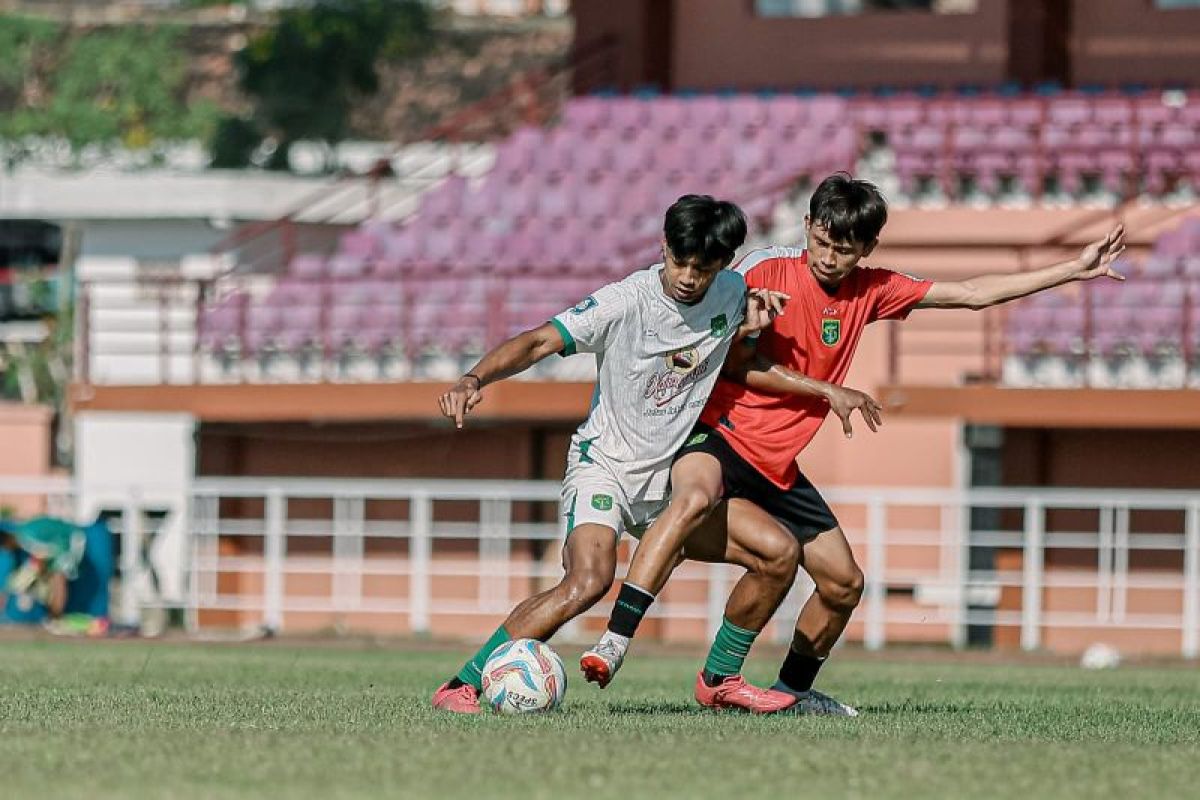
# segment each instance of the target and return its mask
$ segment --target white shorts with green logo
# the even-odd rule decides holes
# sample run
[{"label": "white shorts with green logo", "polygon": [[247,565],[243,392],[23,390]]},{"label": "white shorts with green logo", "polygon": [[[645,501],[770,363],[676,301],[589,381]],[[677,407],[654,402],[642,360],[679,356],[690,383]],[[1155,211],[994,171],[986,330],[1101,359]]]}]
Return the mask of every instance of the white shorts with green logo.
[{"label": "white shorts with green logo", "polygon": [[618,540],[623,531],[639,539],[645,531],[667,507],[670,499],[630,502],[619,484],[607,469],[595,463],[576,461],[572,459],[563,482],[562,499],[566,517],[568,536],[575,527],[586,524],[596,524],[611,528]]}]

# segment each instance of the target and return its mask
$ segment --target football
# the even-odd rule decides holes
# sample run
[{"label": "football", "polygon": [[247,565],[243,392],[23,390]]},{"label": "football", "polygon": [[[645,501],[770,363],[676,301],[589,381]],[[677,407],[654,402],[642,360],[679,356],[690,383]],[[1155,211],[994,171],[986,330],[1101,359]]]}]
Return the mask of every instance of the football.
[{"label": "football", "polygon": [[489,657],[483,669],[482,684],[482,700],[497,713],[508,714],[537,713],[553,710],[560,704],[565,694],[566,678],[563,664],[559,656],[548,644],[532,639],[518,639],[500,645]]}]

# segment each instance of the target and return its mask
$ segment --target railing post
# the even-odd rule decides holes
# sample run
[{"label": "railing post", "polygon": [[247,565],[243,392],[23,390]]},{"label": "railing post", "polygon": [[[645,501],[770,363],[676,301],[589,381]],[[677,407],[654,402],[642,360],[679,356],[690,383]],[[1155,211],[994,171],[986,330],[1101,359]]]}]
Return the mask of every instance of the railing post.
[{"label": "railing post", "polygon": [[76,324],[76,333],[78,350],[77,359],[77,373],[82,384],[86,385],[90,384],[91,338],[91,321],[90,317],[91,299],[91,284],[85,281],[80,283],[79,290],[79,306]]},{"label": "railing post", "polygon": [[1100,525],[1098,538],[1096,595],[1096,623],[1106,624],[1112,621],[1113,545],[1113,538],[1115,510],[1114,506],[1106,504],[1099,509],[1099,519]]},{"label": "railing post", "polygon": [[958,506],[948,505],[941,507],[941,517],[944,552],[948,552],[954,574],[954,602],[950,636],[950,644],[956,649],[964,649],[968,640],[968,591],[970,564],[970,551],[969,542],[970,530],[969,505],[964,502]]},{"label": "railing post", "polygon": [[170,312],[167,285],[165,281],[159,283],[158,296],[158,325],[159,347],[159,384],[170,384],[170,359],[171,355],[170,338],[171,333],[169,320]]},{"label": "railing post", "polygon": [[410,563],[409,586],[410,590],[409,611],[411,633],[427,633],[430,628],[429,604],[430,600],[431,539],[432,531],[432,501],[427,493],[421,492],[413,495],[410,504]]},{"label": "railing post", "polygon": [[270,489],[265,500],[264,575],[263,589],[264,593],[264,608],[263,621],[265,626],[273,631],[281,631],[283,619],[284,570],[286,500],[281,489]]},{"label": "railing post", "polygon": [[125,625],[139,626],[141,621],[138,597],[137,579],[140,571],[142,536],[142,511],[140,494],[134,489],[129,489],[122,512],[121,553],[120,561],[121,571],[121,620]]},{"label": "railing post", "polygon": [[711,638],[716,635],[722,624],[728,593],[728,584],[725,564],[711,563],[708,567],[708,589],[706,603],[706,626],[707,636]]},{"label": "railing post", "polygon": [[192,368],[192,383],[198,385],[201,381],[201,346],[204,334],[204,314],[205,302],[209,292],[205,289],[208,284],[204,279],[193,281],[196,293],[194,307],[194,326],[191,352]]},{"label": "railing post", "polygon": [[864,643],[867,650],[878,650],[884,646],[886,639],[886,580],[885,535],[886,513],[882,500],[873,497],[868,503],[867,514],[867,570],[865,591],[866,597],[866,617]]},{"label": "railing post", "polygon": [[1193,659],[1200,655],[1200,502],[1194,501],[1188,504],[1185,514],[1184,557],[1184,587],[1181,654],[1184,658]]},{"label": "railing post", "polygon": [[1022,649],[1029,651],[1037,649],[1040,645],[1041,601],[1044,559],[1043,543],[1044,535],[1044,508],[1039,500],[1031,499],[1025,504],[1022,599],[1022,608],[1020,641]]},{"label": "railing post", "polygon": [[1125,622],[1129,579],[1130,515],[1129,505],[1121,504],[1115,511],[1113,610],[1113,621],[1119,624]]},{"label": "railing post", "polygon": [[360,496],[338,496],[333,498],[333,553],[334,557],[332,582],[333,595],[332,599],[335,610],[340,613],[358,611],[362,604],[363,542],[365,508],[365,499]]},{"label": "railing post", "polygon": [[508,594],[509,578],[512,569],[511,556],[511,526],[512,504],[508,498],[482,498],[480,502],[480,527],[479,556],[480,562],[479,601],[482,608],[502,613],[508,610],[509,598]]}]

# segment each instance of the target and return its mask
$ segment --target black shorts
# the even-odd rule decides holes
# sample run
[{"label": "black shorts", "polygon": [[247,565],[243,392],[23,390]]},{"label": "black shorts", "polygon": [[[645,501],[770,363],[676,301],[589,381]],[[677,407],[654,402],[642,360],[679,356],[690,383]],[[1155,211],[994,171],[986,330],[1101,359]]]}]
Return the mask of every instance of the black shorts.
[{"label": "black shorts", "polygon": [[790,489],[781,489],[764,476],[733,449],[719,432],[700,422],[689,436],[686,443],[675,456],[675,460],[691,453],[702,452],[713,456],[720,463],[723,475],[724,495],[726,499],[740,498],[753,503],[787,527],[802,544],[824,532],[840,526],[837,519],[820,493],[801,472]]}]

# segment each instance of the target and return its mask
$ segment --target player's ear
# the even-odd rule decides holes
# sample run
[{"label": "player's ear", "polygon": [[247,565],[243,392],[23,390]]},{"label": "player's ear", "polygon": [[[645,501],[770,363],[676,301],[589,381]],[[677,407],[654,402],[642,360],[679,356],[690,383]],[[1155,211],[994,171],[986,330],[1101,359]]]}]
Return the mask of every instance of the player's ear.
[{"label": "player's ear", "polygon": [[868,244],[863,247],[862,253],[862,257],[866,257],[870,255],[877,245],[879,240],[876,238],[871,240]]}]

